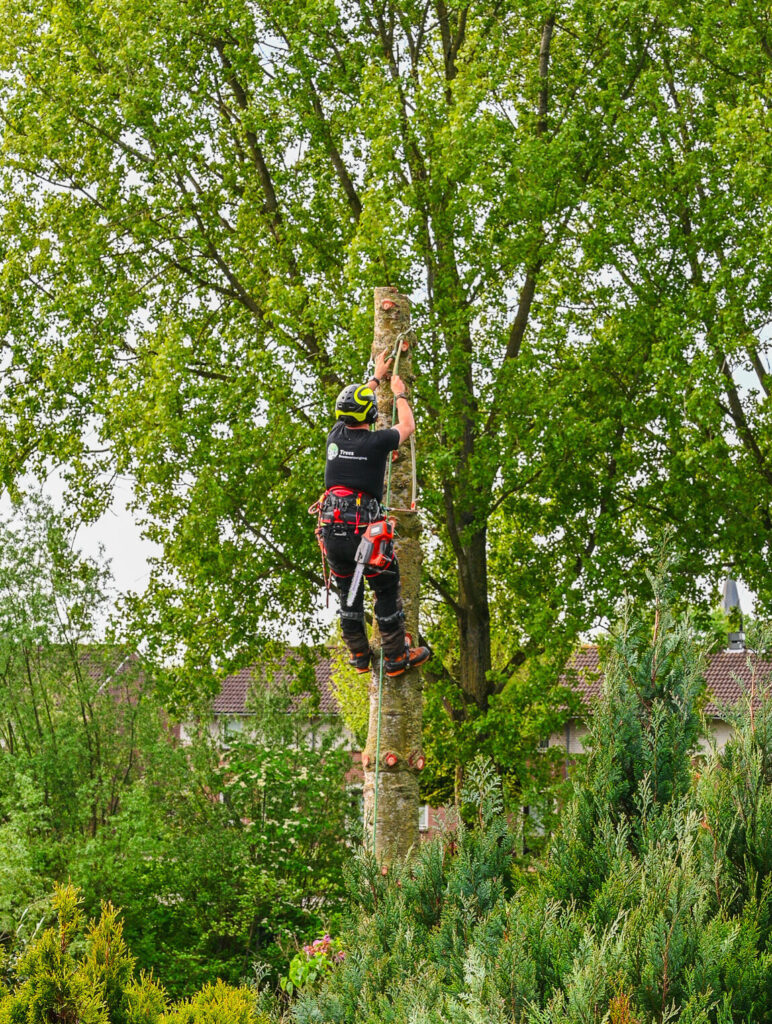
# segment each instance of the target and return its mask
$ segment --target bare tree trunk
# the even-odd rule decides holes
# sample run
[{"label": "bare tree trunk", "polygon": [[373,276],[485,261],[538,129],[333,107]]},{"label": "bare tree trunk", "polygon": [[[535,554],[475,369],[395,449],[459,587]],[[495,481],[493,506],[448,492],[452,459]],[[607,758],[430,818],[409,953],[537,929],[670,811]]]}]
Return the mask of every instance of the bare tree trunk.
[{"label": "bare tree trunk", "polygon": [[[385,866],[408,853],[418,842],[419,793],[417,772],[423,767],[422,740],[422,684],[419,670],[413,670],[392,679],[384,675],[380,715],[380,758],[377,800],[375,790],[380,655],[375,657],[370,686],[370,710],[368,736],[363,758],[365,776],[364,793],[366,842]],[[400,568],[407,631],[417,643],[420,578],[422,555],[420,541],[421,527],[418,515],[410,509],[412,486],[410,447],[407,441],[400,449],[396,460],[392,463],[390,504],[397,522],[396,550]],[[393,288],[375,288],[374,356],[384,350],[393,351],[397,342],[412,343],[409,302]],[[379,428],[391,427],[393,406],[390,389],[384,385],[379,391]],[[413,379],[411,355],[409,349],[400,353],[398,371],[409,390]]]},{"label": "bare tree trunk", "polygon": [[487,555],[487,530],[481,527],[464,543],[463,556],[458,559],[459,598],[457,616],[459,635],[459,673],[465,693],[474,698],[480,710],[487,710],[492,687],[487,675],[491,667],[491,647],[490,614],[488,603]]}]

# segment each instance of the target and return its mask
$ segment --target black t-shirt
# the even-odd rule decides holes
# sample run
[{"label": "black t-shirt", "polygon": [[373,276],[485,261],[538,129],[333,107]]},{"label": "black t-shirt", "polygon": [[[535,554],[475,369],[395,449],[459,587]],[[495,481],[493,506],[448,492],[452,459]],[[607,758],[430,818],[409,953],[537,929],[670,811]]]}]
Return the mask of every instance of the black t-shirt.
[{"label": "black t-shirt", "polygon": [[366,493],[382,501],[386,462],[390,452],[398,448],[400,441],[400,434],[396,428],[380,429],[372,431],[348,428],[342,421],[337,421],[328,435],[325,480],[326,490],[337,485]]}]

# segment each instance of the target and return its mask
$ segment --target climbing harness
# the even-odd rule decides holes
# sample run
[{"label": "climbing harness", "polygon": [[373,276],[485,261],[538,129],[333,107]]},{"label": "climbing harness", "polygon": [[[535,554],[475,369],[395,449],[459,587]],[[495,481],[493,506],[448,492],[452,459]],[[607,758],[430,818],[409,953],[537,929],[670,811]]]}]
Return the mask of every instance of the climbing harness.
[{"label": "climbing harness", "polygon": [[317,516],[317,524],[315,533],[322,557],[322,572],[325,589],[326,606],[328,608],[332,574],[328,564],[323,534],[324,527],[333,526],[333,532],[344,533],[353,525],[355,534],[359,533],[361,526],[383,518],[384,514],[383,507],[378,500],[363,492],[357,492],[341,486],[334,486],[323,493],[308,509],[308,513]]}]

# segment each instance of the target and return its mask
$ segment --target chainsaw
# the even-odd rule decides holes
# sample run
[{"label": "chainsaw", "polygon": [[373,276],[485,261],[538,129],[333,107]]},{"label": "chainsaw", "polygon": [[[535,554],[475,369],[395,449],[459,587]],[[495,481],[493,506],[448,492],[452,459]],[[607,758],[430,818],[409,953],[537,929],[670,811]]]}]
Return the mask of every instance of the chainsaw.
[{"label": "chainsaw", "polygon": [[393,559],[393,550],[394,532],[396,523],[395,519],[373,521],[367,526],[358,546],[355,557],[356,566],[351,582],[346,601],[347,606],[351,606],[358,592],[366,567],[373,567],[382,571]]}]

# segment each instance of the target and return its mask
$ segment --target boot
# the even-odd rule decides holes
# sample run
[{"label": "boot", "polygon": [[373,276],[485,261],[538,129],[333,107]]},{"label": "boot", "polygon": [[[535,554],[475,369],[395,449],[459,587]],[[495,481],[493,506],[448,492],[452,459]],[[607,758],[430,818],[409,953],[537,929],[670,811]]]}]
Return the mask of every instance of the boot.
[{"label": "boot", "polygon": [[386,658],[384,665],[385,674],[390,677],[398,676],[404,673],[409,669],[415,668],[429,660],[432,656],[432,652],[428,646],[421,646],[414,648],[410,648],[406,643],[403,653],[395,657]]},{"label": "boot", "polygon": [[370,670],[371,660],[371,652],[368,646],[368,651],[355,653],[351,651],[351,656],[348,662],[349,666],[353,667],[360,674],[366,673]]}]

